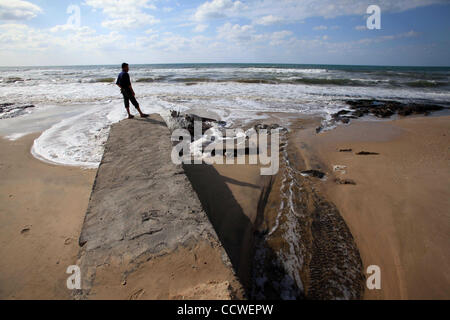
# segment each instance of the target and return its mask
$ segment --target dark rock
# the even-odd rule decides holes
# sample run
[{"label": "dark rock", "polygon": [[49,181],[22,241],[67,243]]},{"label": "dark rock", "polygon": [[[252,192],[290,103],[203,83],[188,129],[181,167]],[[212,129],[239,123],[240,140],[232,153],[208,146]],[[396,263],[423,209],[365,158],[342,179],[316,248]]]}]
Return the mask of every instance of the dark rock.
[{"label": "dark rock", "polygon": [[409,103],[407,104],[395,101],[373,100],[350,100],[345,102],[347,103],[352,111],[342,110],[332,115],[333,120],[344,123],[349,123],[350,119],[360,118],[365,115],[370,114],[380,118],[388,118],[396,114],[403,116],[407,116],[413,114],[429,115],[432,111],[438,111],[444,109],[444,107],[437,105],[427,104]]},{"label": "dark rock", "polygon": [[304,175],[313,177],[321,179],[325,177],[326,175],[326,174],[320,171],[316,170],[304,170],[306,171],[301,171],[301,174]]},{"label": "dark rock", "polygon": [[336,183],[342,185],[356,185],[356,182],[354,180],[348,179],[343,179],[337,178],[333,181]]},{"label": "dark rock", "polygon": [[374,115],[380,118],[386,118],[392,116],[394,113],[391,109],[387,108],[375,108],[377,109],[373,109],[372,112]]},{"label": "dark rock", "polygon": [[[250,150],[250,148],[249,147],[241,148],[238,147],[238,148],[235,147],[233,154],[234,157],[238,157],[239,153],[240,152],[244,151],[243,154],[248,155],[259,154],[259,148],[256,148],[256,150]],[[213,156],[213,157],[217,155],[225,156],[227,151],[226,148],[222,148],[224,149],[219,149],[215,150],[215,149],[211,151],[211,156]]]},{"label": "dark rock", "polygon": [[346,117],[344,118],[342,118],[340,119],[342,123],[347,124],[350,122],[350,119]]},{"label": "dark rock", "polygon": [[2,103],[4,104],[0,104],[0,110],[6,107],[11,106],[14,104],[12,103]]},{"label": "dark rock", "polygon": [[353,112],[353,115],[356,117],[361,117],[365,115],[367,112],[368,114],[368,110],[366,109],[364,110],[357,110]]},{"label": "dark rock", "polygon": [[370,152],[362,151],[358,153],[355,154],[360,155],[379,155],[379,153],[374,152]]},{"label": "dark rock", "polygon": [[354,150],[350,149],[340,149],[339,152],[351,152]]},{"label": "dark rock", "polygon": [[17,105],[13,103],[2,103],[4,104],[0,104],[0,119],[13,118],[22,115],[26,109],[33,108],[36,106],[32,105]]},{"label": "dark rock", "polygon": [[351,112],[351,111],[346,110],[342,110],[332,115],[333,118],[338,118]]},{"label": "dark rock", "polygon": [[222,127],[226,126],[226,122],[204,117],[201,117],[194,114],[183,114],[177,111],[172,110],[171,113],[172,118],[182,120],[184,121],[178,121],[183,123],[182,127],[190,132],[192,139],[195,139],[194,132],[195,122],[202,122],[202,134],[203,134],[210,129],[215,125]]}]

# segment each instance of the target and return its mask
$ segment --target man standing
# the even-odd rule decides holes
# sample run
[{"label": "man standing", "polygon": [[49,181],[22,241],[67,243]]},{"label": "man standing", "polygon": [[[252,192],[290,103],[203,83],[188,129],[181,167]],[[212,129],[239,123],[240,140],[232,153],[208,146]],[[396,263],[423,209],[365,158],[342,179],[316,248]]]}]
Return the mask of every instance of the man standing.
[{"label": "man standing", "polygon": [[135,118],[130,112],[130,104],[129,106],[130,101],[137,110],[142,118],[147,118],[149,115],[143,113],[140,108],[139,104],[135,98],[135,94],[133,89],[131,83],[130,77],[128,73],[129,71],[129,65],[126,63],[122,63],[122,71],[119,75],[116,84],[121,88],[121,92],[124,98],[124,102],[128,115],[129,120]]}]

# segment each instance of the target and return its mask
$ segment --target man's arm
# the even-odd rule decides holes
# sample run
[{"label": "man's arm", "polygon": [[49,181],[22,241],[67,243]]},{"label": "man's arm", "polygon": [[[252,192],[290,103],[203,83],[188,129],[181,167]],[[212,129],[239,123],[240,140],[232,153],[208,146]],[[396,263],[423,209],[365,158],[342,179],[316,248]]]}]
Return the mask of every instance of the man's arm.
[{"label": "man's arm", "polygon": [[127,78],[129,85],[129,89],[133,96],[135,96],[134,90],[133,90],[130,77],[128,73],[127,74]]},{"label": "man's arm", "polygon": [[119,82],[120,77],[118,77],[116,81],[116,85],[121,89],[122,89],[122,87]]}]

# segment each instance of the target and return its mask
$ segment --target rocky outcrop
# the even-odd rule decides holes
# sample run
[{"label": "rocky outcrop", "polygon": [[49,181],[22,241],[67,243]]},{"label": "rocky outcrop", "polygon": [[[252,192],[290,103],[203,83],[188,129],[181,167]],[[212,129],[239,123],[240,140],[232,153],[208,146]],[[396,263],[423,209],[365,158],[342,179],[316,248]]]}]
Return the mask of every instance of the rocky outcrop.
[{"label": "rocky outcrop", "polygon": [[[304,156],[297,151],[295,140],[290,140],[281,149],[280,173],[273,179],[272,190],[266,198],[260,216],[256,238],[256,245],[253,269],[253,284],[252,297],[259,299],[309,299],[313,300],[358,299],[362,297],[364,280],[363,267],[357,246],[349,229],[336,206],[325,198],[320,192],[317,183],[323,183],[318,178],[324,178],[325,174],[318,170],[301,170],[307,166]],[[343,184],[354,184],[349,179]],[[307,162],[311,165],[311,159]]]},{"label": "rocky outcrop", "polygon": [[422,103],[403,103],[396,101],[374,100],[349,100],[344,102],[349,106],[350,110],[346,109],[342,110],[332,115],[330,120],[318,127],[315,131],[318,133],[325,129],[338,123],[348,124],[353,119],[357,119],[367,115],[372,115],[381,118],[388,118],[396,114],[401,116],[418,115],[428,115],[432,112],[443,110],[445,107],[438,105]]},{"label": "rocky outcrop", "polygon": [[15,117],[22,115],[26,113],[28,109],[33,108],[36,106],[30,104],[28,105],[20,105],[12,103],[2,103],[4,104],[0,104],[0,119],[14,118]]}]

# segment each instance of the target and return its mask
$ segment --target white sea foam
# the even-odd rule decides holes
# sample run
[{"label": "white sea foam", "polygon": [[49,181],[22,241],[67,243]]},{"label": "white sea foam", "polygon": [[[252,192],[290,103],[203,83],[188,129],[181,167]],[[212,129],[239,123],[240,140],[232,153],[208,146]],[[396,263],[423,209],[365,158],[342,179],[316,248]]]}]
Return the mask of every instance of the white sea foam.
[{"label": "white sea foam", "polygon": [[[99,106],[94,106],[84,113],[62,120],[43,132],[41,136],[35,140],[32,149],[32,153],[35,157],[44,161],[56,164],[74,166],[78,166],[88,168],[96,168],[99,164],[101,160],[111,124],[126,118],[127,116],[125,109],[118,103]],[[152,113],[161,111],[157,108],[143,107],[143,111]]]},{"label": "white sea foam", "polygon": [[19,132],[21,133],[10,134],[12,135],[5,136],[5,138],[11,141],[15,141],[31,133],[32,132]]}]

